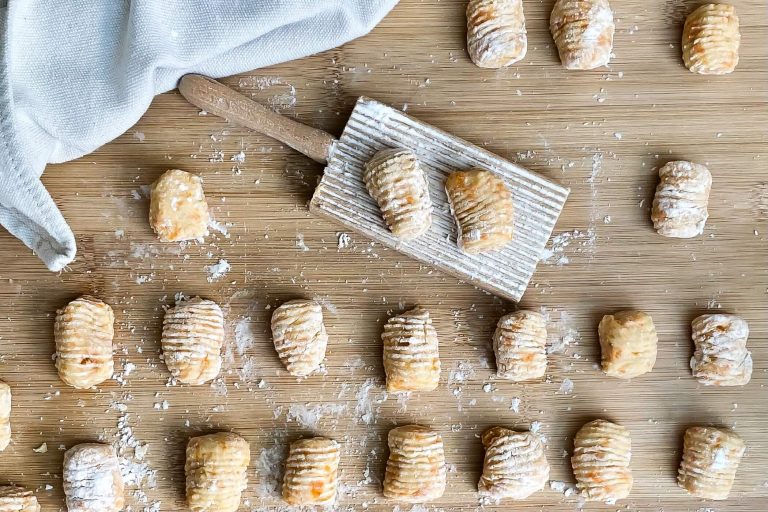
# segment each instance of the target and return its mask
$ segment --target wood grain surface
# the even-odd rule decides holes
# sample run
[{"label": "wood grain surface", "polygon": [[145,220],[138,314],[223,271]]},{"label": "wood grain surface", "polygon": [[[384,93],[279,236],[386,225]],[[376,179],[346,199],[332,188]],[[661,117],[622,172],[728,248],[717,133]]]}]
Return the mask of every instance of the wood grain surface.
[{"label": "wood grain surface", "polygon": [[[43,179],[78,236],[78,258],[65,273],[53,274],[6,232],[0,232],[0,377],[14,387],[13,442],[0,456],[0,478],[35,489],[45,510],[64,510],[60,471],[64,446],[99,439],[124,446],[134,439],[148,448],[144,462],[155,472],[156,484],[131,485],[131,510],[183,510],[183,447],[190,436],[217,430],[236,430],[251,443],[250,484],[241,510],[282,510],[273,488],[288,441],[313,432],[341,441],[343,491],[337,510],[395,510],[381,496],[386,432],[395,425],[416,421],[442,430],[450,466],[448,492],[425,510],[468,511],[480,508],[475,490],[483,455],[478,435],[491,424],[527,428],[536,421],[547,438],[553,480],[574,483],[567,458],[575,431],[586,421],[603,416],[631,429],[635,483],[631,498],[616,505],[586,504],[586,510],[681,511],[759,511],[768,509],[767,426],[768,296],[768,173],[765,166],[768,128],[768,11],[763,0],[736,2],[743,37],[740,65],[727,77],[697,77],[682,67],[679,41],[684,15],[700,2],[664,0],[613,2],[617,23],[614,60],[609,69],[568,73],[560,67],[546,26],[553,1],[526,1],[529,53],[519,66],[497,71],[474,68],[465,52],[465,1],[403,0],[372,34],[323,54],[225,79],[226,84],[299,120],[339,135],[358,95],[376,98],[571,188],[570,198],[556,229],[555,254],[538,268],[521,306],[547,309],[553,344],[563,337],[574,339],[564,352],[551,355],[547,382],[520,385],[494,380],[490,337],[497,319],[514,306],[357,236],[339,248],[337,226],[309,215],[307,205],[322,166],[269,139],[202,114],[173,92],[159,96],[135,128],[90,156],[48,169]],[[229,337],[223,378],[212,387],[167,386],[169,375],[158,353],[163,310],[179,292],[216,299],[226,310]],[[82,293],[93,293],[114,306],[116,317],[116,365],[122,378],[88,392],[67,388],[57,378],[51,358],[54,311]],[[442,378],[439,390],[401,400],[384,395],[379,335],[386,316],[417,303],[430,309],[441,340]],[[697,385],[689,372],[691,318],[710,310],[738,313],[750,323],[755,370],[749,386],[714,390]],[[145,187],[172,166],[202,174],[212,212],[229,233],[214,232],[204,244],[181,245],[157,243],[148,225]],[[733,427],[749,445],[729,501],[710,503],[687,497],[674,483],[685,427],[709,423]],[[705,236],[690,240],[670,240],[656,235],[648,221],[658,165],[677,157],[707,164],[715,176]],[[325,373],[299,381],[289,377],[275,355],[267,326],[272,306],[294,297],[313,297],[324,302],[330,341]],[[595,327],[603,314],[630,307],[651,313],[661,338],[655,371],[628,383],[601,376]],[[485,507],[489,510],[575,510],[578,500],[548,489],[523,502]],[[206,267],[223,259],[232,266],[224,277],[209,283]],[[47,453],[32,451],[46,442]]]}]

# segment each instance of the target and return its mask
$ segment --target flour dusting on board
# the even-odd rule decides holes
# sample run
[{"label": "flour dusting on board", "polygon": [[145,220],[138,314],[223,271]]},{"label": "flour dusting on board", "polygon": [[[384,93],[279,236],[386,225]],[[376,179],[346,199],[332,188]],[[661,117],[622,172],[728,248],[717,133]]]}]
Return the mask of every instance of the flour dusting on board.
[{"label": "flour dusting on board", "polygon": [[207,278],[208,282],[213,282],[218,280],[225,276],[230,269],[231,271],[231,266],[227,260],[223,259],[219,259],[216,264],[209,265],[204,267],[208,274]]}]

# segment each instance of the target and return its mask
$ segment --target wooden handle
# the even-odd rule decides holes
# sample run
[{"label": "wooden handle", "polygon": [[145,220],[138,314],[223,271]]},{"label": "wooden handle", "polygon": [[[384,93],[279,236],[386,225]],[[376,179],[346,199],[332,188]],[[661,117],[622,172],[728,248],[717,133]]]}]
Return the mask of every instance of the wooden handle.
[{"label": "wooden handle", "polygon": [[181,78],[178,88],[183,97],[192,104],[206,111],[226,119],[231,122],[250,128],[284,143],[319,163],[327,163],[331,149],[336,140],[333,136],[324,131],[313,128],[278,114],[241,94],[210,78],[201,75],[189,74]]}]

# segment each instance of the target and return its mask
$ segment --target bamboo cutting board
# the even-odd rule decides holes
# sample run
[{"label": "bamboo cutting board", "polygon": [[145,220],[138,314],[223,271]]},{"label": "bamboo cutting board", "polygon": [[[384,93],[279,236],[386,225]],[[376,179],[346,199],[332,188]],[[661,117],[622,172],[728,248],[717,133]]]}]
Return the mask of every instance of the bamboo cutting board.
[{"label": "bamboo cutting board", "polygon": [[[54,276],[5,232],[0,233],[0,376],[14,391],[13,442],[0,456],[0,478],[35,489],[45,510],[63,510],[60,448],[95,439],[120,442],[131,474],[146,476],[140,493],[130,484],[132,510],[183,510],[183,452],[190,435],[232,428],[251,442],[250,484],[241,510],[283,510],[273,491],[287,442],[310,432],[334,437],[343,443],[341,511],[393,511],[380,495],[387,430],[397,424],[419,421],[442,430],[450,469],[447,493],[425,510],[478,511],[475,487],[483,463],[479,433],[494,424],[528,429],[534,421],[547,438],[552,480],[573,485],[568,459],[574,433],[585,422],[600,416],[622,423],[632,431],[635,485],[630,499],[613,506],[588,503],[586,510],[755,512],[768,509],[766,465],[768,339],[766,241],[768,230],[768,177],[765,166],[768,119],[768,14],[761,0],[736,3],[742,30],[741,62],[734,75],[718,78],[696,77],[681,67],[679,40],[683,19],[696,2],[613,2],[617,17],[616,56],[610,69],[577,74],[560,69],[546,26],[553,1],[525,2],[530,51],[521,65],[497,72],[475,68],[464,54],[464,1],[404,0],[371,35],[317,56],[223,80],[228,85],[299,120],[339,135],[358,96],[373,97],[572,189],[544,262],[540,263],[520,306],[547,309],[552,347],[547,383],[520,385],[494,380],[490,337],[496,322],[512,305],[309,214],[307,205],[323,169],[284,146],[211,116],[197,115],[176,92],[162,95],[132,131],[87,158],[48,168],[44,180],[78,236],[79,254],[70,271]],[[226,309],[229,339],[221,381],[210,387],[167,386],[168,374],[158,354],[162,312],[178,292],[214,298]],[[57,378],[51,361],[53,316],[57,308],[84,292],[97,294],[116,309],[117,378],[95,392],[66,389]],[[384,396],[379,335],[387,315],[418,303],[429,309],[440,337],[443,372],[439,390],[401,400]],[[749,322],[755,368],[751,383],[741,389],[700,388],[689,375],[690,319],[710,309],[738,313]],[[687,498],[674,482],[685,427],[710,423],[732,426],[749,445],[730,500],[718,504]],[[663,239],[653,232],[648,216],[659,164],[678,157],[707,164],[715,176],[705,236],[688,241]],[[200,173],[217,225],[205,244],[169,245],[156,242],[148,226],[145,187],[170,166]],[[324,302],[330,340],[325,373],[300,381],[287,377],[272,349],[268,326],[272,307],[300,295]],[[626,383],[608,379],[599,373],[596,325],[603,314],[630,307],[651,313],[660,336],[659,358],[653,373]],[[484,507],[488,510],[575,510],[577,500],[547,488],[524,502]]]}]

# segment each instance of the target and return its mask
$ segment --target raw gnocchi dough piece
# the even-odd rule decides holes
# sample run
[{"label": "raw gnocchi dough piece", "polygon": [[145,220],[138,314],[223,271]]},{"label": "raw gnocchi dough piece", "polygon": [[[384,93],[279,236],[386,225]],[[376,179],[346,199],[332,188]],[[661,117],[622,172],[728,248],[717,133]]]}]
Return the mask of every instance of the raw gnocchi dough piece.
[{"label": "raw gnocchi dough piece", "polygon": [[619,311],[612,315],[605,315],[602,319],[598,328],[602,357],[602,369],[607,375],[623,379],[629,379],[650,372],[655,364],[657,352],[658,337],[651,317],[642,311]]},{"label": "raw gnocchi dough piece", "polygon": [[222,432],[213,434],[190,438],[186,450],[186,460],[185,464],[187,505],[192,512],[236,512],[240,506],[241,494],[247,487],[247,470],[250,460],[250,448],[246,440],[234,433]]},{"label": "raw gnocchi dough piece", "polygon": [[446,485],[446,470],[442,437],[437,432],[428,427],[416,425],[408,425],[391,429],[388,435],[388,444],[390,452],[387,462],[383,487],[384,496],[394,501],[409,503],[423,503],[439,498],[443,495]]},{"label": "raw gnocchi dough piece", "polygon": [[318,369],[325,356],[328,338],[323,319],[322,307],[314,301],[299,299],[289,301],[276,308],[271,319],[271,324],[274,346],[282,363],[290,374],[294,376],[306,376]]},{"label": "raw gnocchi dough piece", "polygon": [[99,443],[85,443],[74,446],[65,452],[63,466],[63,484],[68,512],[120,512],[125,505],[124,486],[118,460],[114,448],[110,445]]},{"label": "raw gnocchi dough piece", "polygon": [[473,169],[464,171],[455,171],[448,176],[445,186],[451,209],[458,226],[458,245],[465,253],[473,254],[500,249],[513,239],[514,227],[513,223],[514,211],[512,195],[503,180],[490,171],[479,169]]},{"label": "raw gnocchi dough piece", "polygon": [[543,445],[539,436],[530,432],[520,432],[496,426],[489,429],[482,435],[482,444],[486,448],[482,475],[478,484],[479,493],[497,500],[507,498],[523,500],[544,487],[549,478],[550,470]]},{"label": "raw gnocchi dough piece", "polygon": [[730,430],[711,427],[702,427],[698,426],[687,429],[684,438],[684,444],[683,455],[678,474],[678,485],[696,497],[715,500],[726,500],[733,485],[739,464],[746,448],[743,440],[736,434]]},{"label": "raw gnocchi dough piece", "polygon": [[[3,451],[9,445],[11,438],[11,428],[10,421],[12,402],[11,388],[7,383],[0,381],[0,451]],[[2,508],[0,506],[0,512],[2,512]]]},{"label": "raw gnocchi dough piece", "polygon": [[499,320],[493,338],[493,349],[496,357],[497,375],[501,378],[507,379],[517,382],[538,379],[545,375],[547,364],[546,347],[547,335],[545,318],[541,314],[531,311],[520,310],[506,315]]},{"label": "raw gnocchi dough piece", "polygon": [[329,505],[335,502],[337,491],[337,475],[340,458],[340,446],[335,440],[319,437],[300,439],[291,443],[288,457],[286,463],[286,467],[282,490],[283,500],[292,505]]},{"label": "raw gnocchi dough piece", "polygon": [[751,378],[753,364],[751,354],[746,345],[749,334],[748,322],[735,315],[723,314],[707,314],[698,317],[692,321],[692,335],[695,346],[695,351],[691,361],[691,367],[693,375],[698,381],[705,385],[724,386],[739,386],[747,384]]},{"label": "raw gnocchi dough piece", "polygon": [[523,59],[527,51],[527,38],[522,0],[470,0],[466,10],[467,22],[467,48],[471,59],[477,66],[485,68],[499,68],[508,66]]},{"label": "raw gnocchi dough piece", "polygon": [[432,224],[432,213],[433,209],[426,177],[415,154],[406,149],[387,149],[377,152],[365,166],[363,177],[366,186],[371,196],[378,204],[385,222],[393,234],[401,240],[412,240],[427,232]]},{"label": "raw gnocchi dough piece", "polygon": [[41,509],[37,499],[33,492],[17,486],[0,486],[0,512],[40,512]]},{"label": "raw gnocchi dough piece", "polygon": [[202,238],[208,234],[209,212],[202,185],[202,180],[199,176],[177,169],[167,171],[154,182],[151,188],[150,199],[150,224],[160,240],[172,242]]},{"label": "raw gnocchi dough piece", "polygon": [[427,310],[418,307],[411,310],[392,317],[386,323],[382,334],[383,348],[383,361],[388,392],[429,391],[436,389],[439,382],[441,367],[439,355],[437,334]]},{"label": "raw gnocchi dough piece", "polygon": [[611,57],[615,27],[612,11],[607,0],[557,0],[551,13],[550,20],[550,30],[559,53],[562,64],[566,69],[575,70],[588,70],[607,65]]},{"label": "raw gnocchi dough piece", "polygon": [[164,360],[168,369],[180,382],[193,385],[201,385],[217,377],[222,364],[221,351],[224,339],[224,320],[222,311],[215,302],[196,297],[189,300],[181,301],[165,313],[161,343]]},{"label": "raw gnocchi dough piece", "polygon": [[699,74],[718,75],[727,74],[733,72],[739,61],[739,50],[740,42],[739,19],[735,14],[735,9],[733,5],[725,4],[706,4],[699,7],[690,14],[685,21],[682,39],[682,52],[684,64],[691,72]]},{"label": "raw gnocchi dough piece", "polygon": [[630,432],[626,428],[608,421],[598,419],[584,425],[577,433],[574,442],[574,452],[571,461],[578,488],[583,498],[589,501],[612,502],[629,496],[633,483],[633,479],[630,467],[631,451]]},{"label": "raw gnocchi dough piece", "polygon": [[68,385],[80,389],[86,389],[97,385],[112,377],[114,368],[113,357],[114,315],[111,307],[97,298],[84,296],[74,300],[57,312],[54,329],[56,350],[55,357],[55,365],[62,381]]},{"label": "raw gnocchi dough piece", "polygon": [[653,203],[651,218],[657,232],[663,236],[677,238],[691,238],[702,234],[708,217],[707,206],[712,183],[712,176],[706,166],[686,161],[672,161],[661,167],[659,171],[660,182],[657,187]]}]

